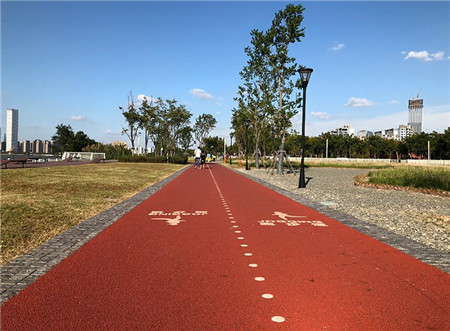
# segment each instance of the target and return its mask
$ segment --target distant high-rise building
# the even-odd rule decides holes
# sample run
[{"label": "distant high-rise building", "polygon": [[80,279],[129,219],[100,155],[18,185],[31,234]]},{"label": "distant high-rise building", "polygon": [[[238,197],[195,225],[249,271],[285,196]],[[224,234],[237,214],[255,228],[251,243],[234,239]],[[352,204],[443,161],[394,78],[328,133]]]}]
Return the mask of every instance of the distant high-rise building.
[{"label": "distant high-rise building", "polygon": [[407,137],[412,135],[412,127],[409,125],[399,125],[398,132],[398,139],[395,140],[402,140],[406,138]]},{"label": "distant high-rise building", "polygon": [[408,109],[409,110],[408,125],[411,126],[413,134],[414,133],[420,133],[422,132],[422,128],[423,106],[423,99],[414,99],[414,98],[409,100],[409,104]]},{"label": "distant high-rise building", "polygon": [[51,152],[51,142],[47,140],[46,139],[43,143],[43,153],[46,154],[50,154]]},{"label": "distant high-rise building", "polygon": [[359,132],[358,130],[357,137],[361,140],[362,140],[366,139],[371,136],[373,136],[373,132],[366,130],[360,130]]},{"label": "distant high-rise building", "polygon": [[21,147],[20,151],[23,153],[31,153],[32,151],[32,145],[30,141],[28,140],[24,140],[23,142],[22,140]]},{"label": "distant high-rise building", "polygon": [[43,152],[43,142],[41,140],[37,139],[33,141],[33,143],[34,147],[33,152],[37,154],[42,154]]},{"label": "distant high-rise building", "polygon": [[345,137],[348,136],[354,136],[355,134],[355,129],[347,125],[344,125],[344,126],[328,132],[333,135],[340,135]]},{"label": "distant high-rise building", "polygon": [[6,123],[7,127],[6,130],[6,152],[10,152],[11,151],[15,153],[18,151],[18,110],[16,109],[7,109],[7,114]]}]

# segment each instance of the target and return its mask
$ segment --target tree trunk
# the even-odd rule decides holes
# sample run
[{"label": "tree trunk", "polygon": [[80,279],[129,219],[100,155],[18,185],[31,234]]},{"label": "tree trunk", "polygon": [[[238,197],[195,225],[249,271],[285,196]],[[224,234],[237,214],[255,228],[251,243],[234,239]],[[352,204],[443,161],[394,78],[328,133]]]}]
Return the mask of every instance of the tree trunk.
[{"label": "tree trunk", "polygon": [[284,154],[283,154],[285,142],[285,136],[283,131],[283,135],[280,146],[279,145],[279,150],[278,154],[279,156],[278,161],[278,165],[277,174],[279,175],[283,175],[283,158]]}]

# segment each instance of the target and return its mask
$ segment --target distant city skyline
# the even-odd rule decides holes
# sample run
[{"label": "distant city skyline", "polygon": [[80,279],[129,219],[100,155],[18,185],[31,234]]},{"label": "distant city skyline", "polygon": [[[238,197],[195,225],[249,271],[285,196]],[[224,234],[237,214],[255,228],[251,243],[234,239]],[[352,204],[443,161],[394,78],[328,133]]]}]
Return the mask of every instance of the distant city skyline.
[{"label": "distant city skyline", "polygon": [[[243,49],[250,44],[251,29],[267,30],[276,12],[284,8],[288,2],[249,1],[209,2],[168,1],[108,2],[66,2],[2,1],[1,6],[2,61],[2,133],[6,125],[6,108],[15,108],[21,111],[18,140],[49,139],[56,131],[56,125],[64,123],[100,142],[129,141],[119,133],[125,122],[118,106],[126,106],[128,93],[132,91],[137,101],[145,96],[175,99],[193,113],[192,122],[203,113],[210,113],[218,119],[217,127],[211,134],[229,139],[232,108],[237,106],[234,100],[240,80],[239,74],[247,60]],[[308,101],[306,119],[306,135],[315,136],[348,124],[357,130],[377,131],[408,123],[408,100],[420,91],[424,101],[422,130],[443,132],[450,124],[450,48],[449,1],[410,2],[398,1],[326,2],[300,1],[305,8],[303,25],[306,37],[290,49],[298,63],[314,69],[308,88]],[[301,115],[293,118],[293,129],[301,130]]]}]

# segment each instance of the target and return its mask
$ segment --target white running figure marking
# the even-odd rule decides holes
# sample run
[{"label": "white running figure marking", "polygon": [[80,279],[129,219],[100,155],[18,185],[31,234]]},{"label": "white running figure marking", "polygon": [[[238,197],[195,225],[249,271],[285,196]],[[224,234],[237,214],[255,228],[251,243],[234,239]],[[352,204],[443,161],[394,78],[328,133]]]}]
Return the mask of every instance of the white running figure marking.
[{"label": "white running figure marking", "polygon": [[275,211],[273,215],[276,216],[278,216],[280,219],[288,221],[287,220],[289,219],[287,219],[288,217],[295,218],[306,218],[306,216],[295,216],[289,215],[285,213],[277,211]]},{"label": "white running figure marking", "polygon": [[178,215],[174,218],[152,218],[152,220],[164,220],[166,221],[168,225],[172,225],[173,226],[177,225],[181,222],[185,222],[185,220],[182,220],[180,215]]}]

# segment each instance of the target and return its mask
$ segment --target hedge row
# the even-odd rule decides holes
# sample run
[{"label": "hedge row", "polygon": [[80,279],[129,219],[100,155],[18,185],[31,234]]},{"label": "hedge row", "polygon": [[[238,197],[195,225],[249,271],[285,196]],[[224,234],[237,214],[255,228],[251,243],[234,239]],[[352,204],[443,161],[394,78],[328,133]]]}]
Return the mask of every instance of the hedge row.
[{"label": "hedge row", "polygon": [[182,164],[186,164],[188,159],[186,156],[176,156],[167,158],[166,156],[149,156],[139,155],[136,155],[132,156],[123,156],[119,158],[119,162],[130,162],[151,163],[169,163]]}]

